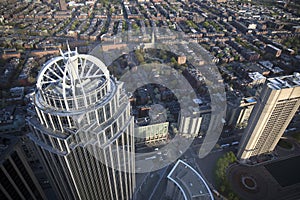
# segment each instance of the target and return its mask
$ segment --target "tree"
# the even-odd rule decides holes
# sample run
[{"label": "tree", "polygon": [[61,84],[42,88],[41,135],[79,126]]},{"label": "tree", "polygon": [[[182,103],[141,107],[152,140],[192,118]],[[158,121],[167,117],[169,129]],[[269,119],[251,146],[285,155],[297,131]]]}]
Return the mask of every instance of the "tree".
[{"label": "tree", "polygon": [[216,182],[220,191],[225,195],[227,195],[229,199],[233,199],[238,198],[232,190],[227,179],[226,173],[227,169],[231,163],[233,163],[237,160],[233,152],[228,152],[217,161],[216,165],[216,169],[215,174]]},{"label": "tree", "polygon": [[231,191],[228,196],[229,199],[234,199],[235,196]]},{"label": "tree", "polygon": [[238,61],[239,59],[239,55],[235,55],[234,58],[235,61]]},{"label": "tree", "polygon": [[177,62],[177,61],[173,56],[170,60],[172,64],[176,64]]},{"label": "tree", "polygon": [[187,20],[186,22],[187,26],[191,27],[192,28],[198,28],[196,24],[192,21],[191,20]]},{"label": "tree", "polygon": [[210,22],[205,21],[204,23],[203,21],[203,26],[206,28],[208,28],[210,24],[208,23]]},{"label": "tree", "polygon": [[115,12],[115,9],[113,5],[110,9],[110,12],[111,14]]},{"label": "tree", "polygon": [[36,82],[36,78],[31,76],[29,76],[27,80],[30,84],[32,84]]},{"label": "tree", "polygon": [[134,23],[132,26],[133,29],[138,30],[139,28],[139,26],[138,25]]},{"label": "tree", "polygon": [[220,187],[220,191],[223,192],[225,192],[226,188],[225,185],[221,185]]},{"label": "tree", "polygon": [[141,51],[142,50],[135,50],[135,56],[139,63],[143,63],[144,61],[144,57]]}]

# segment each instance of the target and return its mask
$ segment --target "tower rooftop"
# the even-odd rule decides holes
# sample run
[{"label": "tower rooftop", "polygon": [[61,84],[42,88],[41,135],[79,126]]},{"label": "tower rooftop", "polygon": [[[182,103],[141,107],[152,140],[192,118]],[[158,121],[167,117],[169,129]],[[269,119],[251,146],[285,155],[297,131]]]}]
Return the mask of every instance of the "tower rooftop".
[{"label": "tower rooftop", "polygon": [[289,88],[299,87],[300,85],[300,73],[294,73],[293,75],[277,77],[273,78],[269,78],[267,79],[267,83],[270,88],[274,90],[278,90],[282,89]]},{"label": "tower rooftop", "polygon": [[38,76],[37,85],[37,100],[42,106],[61,110],[59,109],[68,110],[77,110],[88,107],[101,97],[105,96],[108,91],[110,91],[111,84],[109,72],[103,62],[102,62],[97,58],[90,55],[78,54],[76,50],[71,52],[68,47],[68,52],[64,53],[61,52],[61,56],[49,60],[43,67]]}]

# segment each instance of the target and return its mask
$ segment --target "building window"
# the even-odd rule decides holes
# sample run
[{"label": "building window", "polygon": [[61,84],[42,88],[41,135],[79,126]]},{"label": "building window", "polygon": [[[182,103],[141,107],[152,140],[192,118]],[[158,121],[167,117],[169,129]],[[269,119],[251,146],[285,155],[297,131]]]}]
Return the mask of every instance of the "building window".
[{"label": "building window", "polygon": [[90,113],[89,111],[89,118],[91,122],[96,120],[96,116],[95,111],[91,111]]},{"label": "building window", "polygon": [[106,119],[107,121],[111,116],[110,110],[111,112],[110,108],[110,104],[108,103],[109,104],[105,105],[105,109]]},{"label": "building window", "polygon": [[103,123],[104,121],[104,115],[103,108],[99,108],[97,112],[98,114],[98,118],[99,124]]},{"label": "building window", "polygon": [[108,141],[112,136],[111,131],[111,127],[107,128],[105,131],[105,135]]}]

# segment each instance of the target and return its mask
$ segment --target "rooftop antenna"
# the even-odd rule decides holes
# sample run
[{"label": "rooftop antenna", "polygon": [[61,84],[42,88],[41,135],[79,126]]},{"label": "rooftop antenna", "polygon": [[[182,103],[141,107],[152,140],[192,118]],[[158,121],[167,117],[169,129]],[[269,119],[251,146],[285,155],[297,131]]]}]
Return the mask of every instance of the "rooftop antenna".
[{"label": "rooftop antenna", "polygon": [[59,48],[60,53],[63,58],[65,59],[65,57],[61,49]]},{"label": "rooftop antenna", "polygon": [[68,41],[69,40],[66,41],[68,52],[68,56],[70,60],[71,57],[70,53],[71,53],[70,47]]}]

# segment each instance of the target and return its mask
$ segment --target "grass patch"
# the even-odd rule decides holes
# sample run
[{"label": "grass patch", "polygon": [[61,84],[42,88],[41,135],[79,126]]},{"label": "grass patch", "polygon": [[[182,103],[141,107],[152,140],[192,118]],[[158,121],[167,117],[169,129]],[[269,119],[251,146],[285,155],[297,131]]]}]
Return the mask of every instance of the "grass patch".
[{"label": "grass patch", "polygon": [[296,139],[299,144],[300,142],[300,132],[295,132],[297,133],[293,133],[291,136],[295,139]]},{"label": "grass patch", "polygon": [[283,140],[281,138],[278,144],[280,147],[287,149],[292,149],[293,145],[289,142],[287,140]]}]

